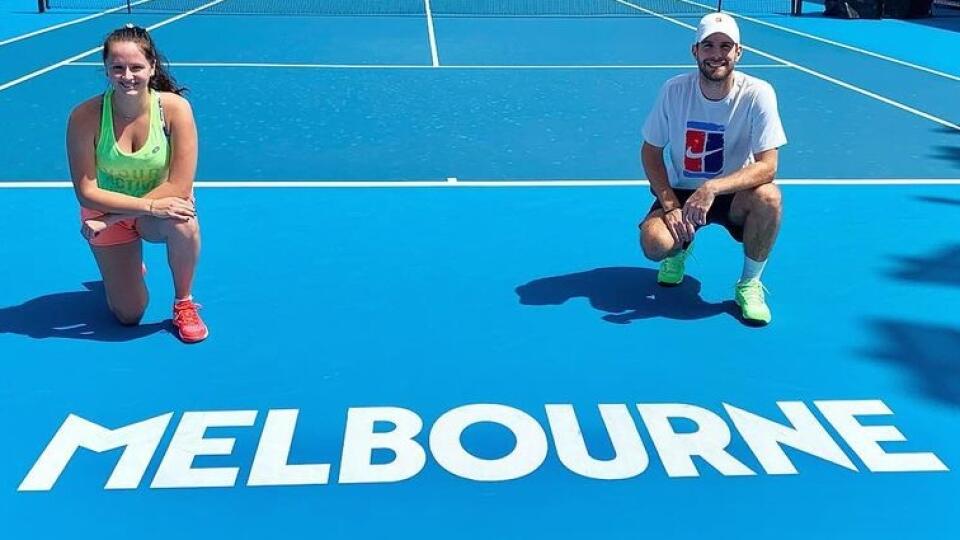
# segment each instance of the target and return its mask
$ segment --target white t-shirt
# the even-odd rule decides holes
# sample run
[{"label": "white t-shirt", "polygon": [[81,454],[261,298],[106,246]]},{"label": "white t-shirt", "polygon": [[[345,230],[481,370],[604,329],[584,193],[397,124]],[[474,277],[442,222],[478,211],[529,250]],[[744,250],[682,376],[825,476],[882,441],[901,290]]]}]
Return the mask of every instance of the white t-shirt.
[{"label": "white t-shirt", "polygon": [[643,137],[647,143],[665,149],[664,158],[670,185],[675,188],[696,189],[709,179],[730,174],[753,162],[755,154],[784,145],[787,141],[778,112],[776,94],[769,83],[737,71],[733,72],[734,84],[729,94],[722,100],[712,101],[704,97],[699,86],[699,71],[671,78],[665,83],[643,127]]}]

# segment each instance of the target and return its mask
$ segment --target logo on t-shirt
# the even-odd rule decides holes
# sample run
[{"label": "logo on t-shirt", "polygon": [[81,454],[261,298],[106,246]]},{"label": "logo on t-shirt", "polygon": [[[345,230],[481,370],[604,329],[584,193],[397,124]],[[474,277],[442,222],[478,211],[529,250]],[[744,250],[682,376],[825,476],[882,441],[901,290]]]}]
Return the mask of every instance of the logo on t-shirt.
[{"label": "logo on t-shirt", "polygon": [[686,127],[684,165],[683,176],[689,178],[711,179],[722,173],[724,162],[723,154],[724,146],[724,126],[705,122],[688,121]]}]

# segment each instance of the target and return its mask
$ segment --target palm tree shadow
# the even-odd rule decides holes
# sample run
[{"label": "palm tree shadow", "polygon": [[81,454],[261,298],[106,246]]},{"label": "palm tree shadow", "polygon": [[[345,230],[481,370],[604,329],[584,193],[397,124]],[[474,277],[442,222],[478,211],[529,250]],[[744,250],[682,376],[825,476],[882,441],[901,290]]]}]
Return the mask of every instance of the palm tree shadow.
[{"label": "palm tree shadow", "polygon": [[897,257],[898,268],[889,272],[891,276],[902,281],[934,284],[952,286],[960,286],[960,243],[942,247],[938,252],[934,252],[925,256],[911,257]]},{"label": "palm tree shadow", "polygon": [[102,281],[82,283],[86,290],[56,293],[35,298],[16,306],[0,308],[0,333],[14,333],[38,339],[59,338],[114,342],[134,340],[168,329],[169,321],[129,326],[119,324],[108,309]]},{"label": "palm tree shadow", "polygon": [[656,271],[651,269],[627,267],[608,267],[570,274],[537,279],[516,288],[520,303],[524,305],[559,305],[578,297],[586,298],[593,308],[607,313],[601,319],[616,324],[628,324],[634,320],[658,317],[681,320],[701,319],[721,314],[728,314],[739,320],[739,310],[733,301],[714,303],[705,302],[699,295],[703,284],[688,275],[679,286],[667,288],[656,284]]},{"label": "palm tree shadow", "polygon": [[960,405],[960,364],[958,355],[960,350],[960,329],[947,326],[898,320],[879,319],[870,321],[870,325],[876,335],[880,337],[880,341],[874,348],[861,350],[861,354],[899,367],[910,375],[916,387],[928,397],[953,406]]},{"label": "palm tree shadow", "polygon": [[915,196],[914,199],[924,202],[945,205],[956,206],[960,207],[960,198],[956,198],[939,196],[923,195],[925,196]]},{"label": "palm tree shadow", "polygon": [[[953,163],[956,166],[960,167],[960,147],[953,145],[944,144],[932,147],[938,152],[934,157]],[[955,129],[943,126],[937,126],[939,127],[935,130],[941,133],[956,136],[958,132]]]}]

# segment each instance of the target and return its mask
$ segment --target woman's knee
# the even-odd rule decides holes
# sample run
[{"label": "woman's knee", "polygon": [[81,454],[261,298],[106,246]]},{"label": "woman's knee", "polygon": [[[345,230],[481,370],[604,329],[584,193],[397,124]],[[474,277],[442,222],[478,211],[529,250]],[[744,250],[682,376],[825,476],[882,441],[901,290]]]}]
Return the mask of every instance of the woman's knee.
[{"label": "woman's knee", "polygon": [[199,229],[198,220],[194,218],[186,221],[168,220],[168,237],[173,236],[180,238],[189,239],[196,238],[199,234]]},{"label": "woman's knee", "polygon": [[121,324],[130,326],[139,324],[145,312],[148,302],[148,293],[145,284],[141,283],[138,285],[131,285],[127,286],[122,289],[113,289],[108,292],[107,297],[107,303],[111,312]]},{"label": "woman's knee", "polygon": [[134,326],[139,324],[145,312],[146,306],[146,302],[141,303],[124,302],[118,306],[115,302],[111,302],[110,309],[114,316],[120,324],[127,326]]}]

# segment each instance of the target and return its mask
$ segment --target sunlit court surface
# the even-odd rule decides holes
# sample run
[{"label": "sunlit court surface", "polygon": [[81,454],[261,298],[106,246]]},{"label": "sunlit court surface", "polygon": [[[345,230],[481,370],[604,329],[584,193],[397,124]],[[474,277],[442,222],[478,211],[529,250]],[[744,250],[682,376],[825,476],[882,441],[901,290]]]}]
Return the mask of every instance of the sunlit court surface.
[{"label": "sunlit court surface", "polygon": [[[733,297],[744,249],[718,225],[700,229],[682,284],[664,288],[638,246],[637,225],[654,201],[639,158],[642,125],[666,79],[697,69],[691,51],[697,21],[717,6],[693,0],[139,0],[0,0],[0,257],[0,415],[0,538],[183,538],[944,539],[957,537],[960,389],[960,10],[937,4],[930,19],[839,20],[822,16],[823,5],[785,0],[729,0],[722,3],[742,31],[744,52],[736,69],[772,84],[789,143],[780,149],[777,182],[783,195],[783,226],[762,277],[774,320],[764,328],[746,324]],[[143,245],[150,302],[139,326],[120,326],[108,309],[100,273],[80,230],[64,142],[71,109],[107,88],[100,48],[106,34],[128,22],[148,29],[190,102],[200,135],[195,207],[204,232],[202,254],[193,289],[211,336],[190,346],[177,339],[170,312],[174,292],[163,246]]]}]

